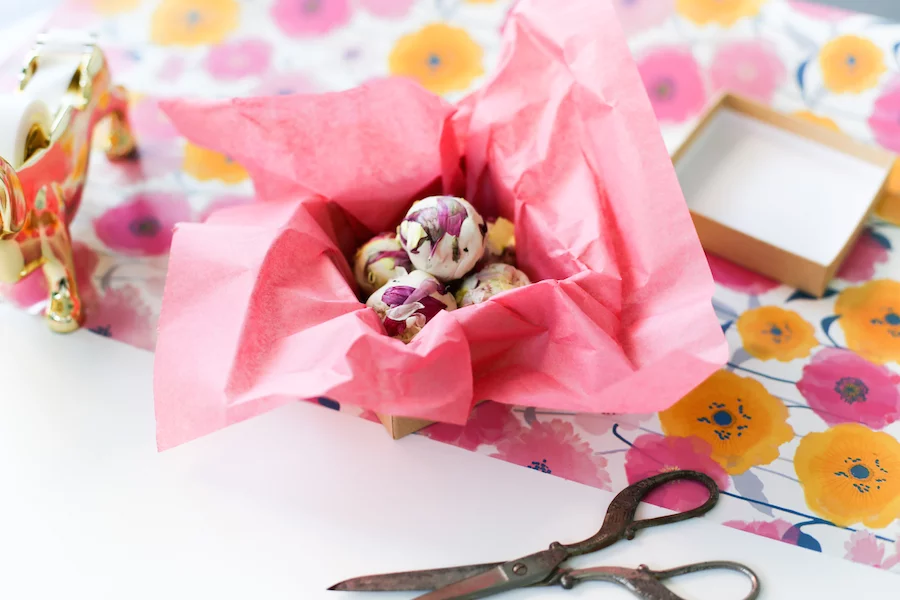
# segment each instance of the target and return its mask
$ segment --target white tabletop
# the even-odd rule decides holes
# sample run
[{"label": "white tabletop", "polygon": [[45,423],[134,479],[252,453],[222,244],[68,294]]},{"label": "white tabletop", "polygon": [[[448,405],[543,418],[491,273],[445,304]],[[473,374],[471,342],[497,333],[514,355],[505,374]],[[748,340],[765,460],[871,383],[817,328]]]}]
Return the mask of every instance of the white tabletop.
[{"label": "white tabletop", "polygon": [[[596,531],[612,494],[414,436],[395,443],[378,424],[301,402],[159,455],[155,450],[152,396],[152,355],[84,331],[68,336],[51,335],[40,320],[0,305],[0,363],[6,382],[0,401],[0,598],[137,599],[255,598],[273,599],[412,598],[412,594],[353,595],[325,591],[334,582],[359,574],[508,559],[542,549],[553,540],[576,541]],[[897,587],[896,576],[700,520],[645,531],[575,564],[669,567],[695,561],[725,559],[743,562],[757,570],[764,583],[763,598],[887,598]],[[744,583],[737,576],[699,576],[680,581],[674,588],[693,600],[740,598]],[[570,593],[558,588],[522,591],[504,596],[512,599],[596,597],[601,587],[609,600],[632,598],[627,592],[602,584],[586,584]],[[647,515],[663,512],[647,506]]]}]

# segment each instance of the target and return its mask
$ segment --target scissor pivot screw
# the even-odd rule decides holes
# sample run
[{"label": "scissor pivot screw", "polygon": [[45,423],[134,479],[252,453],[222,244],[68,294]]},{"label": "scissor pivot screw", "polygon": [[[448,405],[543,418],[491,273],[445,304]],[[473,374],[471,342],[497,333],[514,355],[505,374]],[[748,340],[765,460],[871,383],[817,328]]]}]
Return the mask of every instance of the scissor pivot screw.
[{"label": "scissor pivot screw", "polygon": [[513,573],[520,576],[524,576],[528,571],[527,565],[523,563],[516,563],[512,569]]}]

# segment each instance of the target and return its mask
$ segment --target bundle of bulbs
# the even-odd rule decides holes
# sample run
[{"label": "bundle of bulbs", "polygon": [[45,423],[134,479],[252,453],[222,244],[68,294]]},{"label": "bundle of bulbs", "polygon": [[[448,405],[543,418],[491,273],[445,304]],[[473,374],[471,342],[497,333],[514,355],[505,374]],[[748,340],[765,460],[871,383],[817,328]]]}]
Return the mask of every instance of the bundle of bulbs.
[{"label": "bundle of bulbs", "polygon": [[483,302],[499,293],[530,284],[529,278],[515,267],[515,245],[513,224],[502,217],[488,224],[465,199],[451,196],[433,196],[414,202],[394,234],[390,231],[374,237],[357,250],[354,263],[354,276],[363,293],[368,296],[366,304],[378,313],[388,334],[408,344],[439,311],[456,309]]}]

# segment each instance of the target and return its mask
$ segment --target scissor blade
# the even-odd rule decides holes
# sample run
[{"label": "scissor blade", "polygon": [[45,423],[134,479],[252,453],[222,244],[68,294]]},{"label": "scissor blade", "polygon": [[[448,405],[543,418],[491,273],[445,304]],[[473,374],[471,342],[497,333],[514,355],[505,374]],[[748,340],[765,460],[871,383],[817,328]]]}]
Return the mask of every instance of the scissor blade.
[{"label": "scissor blade", "polygon": [[519,588],[542,584],[549,580],[559,566],[567,557],[567,551],[561,546],[552,546],[550,549],[504,563],[488,571],[439,589],[419,597],[415,600],[475,600]]},{"label": "scissor blade", "polygon": [[394,573],[358,577],[341,582],[328,589],[336,591],[414,591],[436,590],[483,573],[504,563],[489,563],[476,565]]},{"label": "scissor blade", "polygon": [[418,597],[416,600],[474,600],[521,587],[520,582],[511,580],[501,565],[486,572],[455,583]]}]

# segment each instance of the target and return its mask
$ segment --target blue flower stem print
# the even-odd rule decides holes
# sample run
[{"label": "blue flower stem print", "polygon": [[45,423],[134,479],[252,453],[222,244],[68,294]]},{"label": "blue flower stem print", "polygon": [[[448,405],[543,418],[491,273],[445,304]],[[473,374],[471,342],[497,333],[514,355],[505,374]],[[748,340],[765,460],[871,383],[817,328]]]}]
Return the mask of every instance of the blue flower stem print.
[{"label": "blue flower stem print", "polygon": [[821,297],[817,297],[801,290],[797,290],[790,295],[785,301],[786,303],[798,300],[805,300],[816,301],[834,296],[839,292],[836,289],[828,287]]},{"label": "blue flower stem print", "polygon": [[608,455],[624,453],[628,451],[625,449],[619,448],[621,449],[615,449],[595,452],[595,455],[599,455],[604,456]]},{"label": "blue flower stem print", "polygon": [[867,422],[863,419],[853,419],[844,414],[838,414],[819,407],[814,408],[806,404],[782,399],[785,405],[789,409],[811,410],[814,411],[821,416],[830,416],[834,418],[839,419],[844,422],[851,422],[863,425],[867,425]]},{"label": "blue flower stem print", "polygon": [[[841,527],[829,521],[798,511],[797,511],[761,500],[722,490],[719,490],[721,494],[732,498],[745,501],[749,503],[761,506],[806,519],[801,525],[805,526],[814,524],[819,525],[825,525],[852,532],[857,532],[857,529],[849,527]],[[612,426],[612,434],[619,440],[630,447],[634,447],[633,443],[624,437],[618,430],[619,425],[617,423]],[[896,540],[883,536],[875,535],[877,539],[895,544]]]},{"label": "blue flower stem print", "polygon": [[121,265],[117,264],[111,267],[104,273],[100,279],[100,286],[101,290],[105,291],[109,290],[112,286],[112,280],[116,272]]},{"label": "blue flower stem print", "polygon": [[774,381],[787,384],[796,385],[796,382],[791,380],[780,378],[760,372],[747,368],[728,361],[727,366],[732,369],[748,373]]},{"label": "blue flower stem print", "polygon": [[816,518],[796,524],[793,526],[799,529],[803,527],[808,525],[823,524],[828,524],[821,519]]},{"label": "blue flower stem print", "polygon": [[460,7],[461,1],[459,0],[435,0],[435,5],[443,20],[447,21],[451,21]]},{"label": "blue flower stem print", "polygon": [[766,473],[797,483],[800,481],[795,477],[785,474],[775,470],[762,467],[755,467],[754,470]]},{"label": "blue flower stem print", "polygon": [[843,348],[833,338],[830,333],[830,329],[833,324],[839,319],[840,319],[840,315],[835,315],[828,317],[824,318],[821,322],[821,326],[824,333],[834,348]]},{"label": "blue flower stem print", "polygon": [[893,224],[886,222],[880,223],[873,223],[869,225],[868,235],[883,248],[888,251],[893,250],[893,246],[889,238],[882,233],[876,230],[877,225],[894,226]]},{"label": "blue flower stem print", "polygon": [[795,77],[800,91],[801,98],[808,106],[813,107],[819,98],[811,98],[808,96],[808,92],[806,84],[806,72],[813,58],[810,58],[802,62],[801,62],[797,69]]}]

